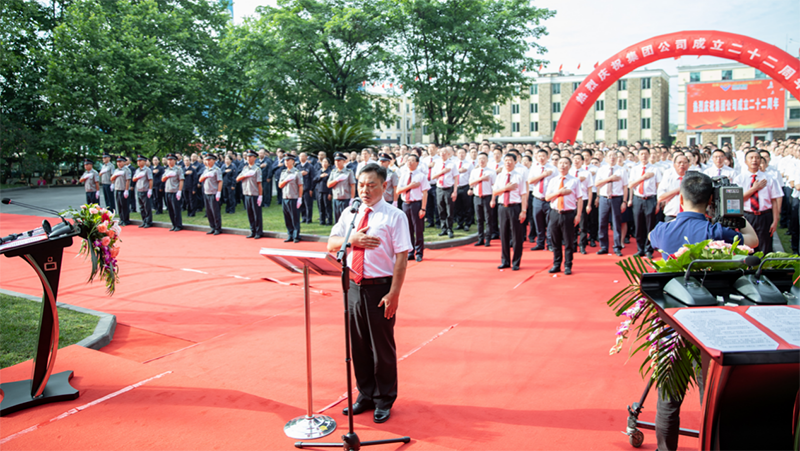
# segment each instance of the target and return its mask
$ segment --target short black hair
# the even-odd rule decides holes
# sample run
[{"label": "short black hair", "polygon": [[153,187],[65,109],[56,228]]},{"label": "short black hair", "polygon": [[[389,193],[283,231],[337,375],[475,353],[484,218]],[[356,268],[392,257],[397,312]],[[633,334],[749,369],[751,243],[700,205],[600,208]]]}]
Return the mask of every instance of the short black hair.
[{"label": "short black hair", "polygon": [[407,155],[406,158],[412,158],[416,161],[414,162],[419,162],[419,157],[418,155],[414,153],[411,153]]},{"label": "short black hair", "polygon": [[507,153],[506,153],[503,158],[504,159],[508,157],[511,157],[516,163],[517,159],[517,158],[515,154],[511,152]]},{"label": "short black hair", "polygon": [[713,193],[713,186],[711,177],[703,173],[695,171],[688,171],[681,182],[680,191],[684,199],[695,206],[707,205]]},{"label": "short black hair", "polygon": [[358,176],[360,177],[361,174],[372,172],[376,173],[381,180],[381,182],[385,182],[387,178],[387,170],[383,167],[373,162],[367,164],[359,171]]}]

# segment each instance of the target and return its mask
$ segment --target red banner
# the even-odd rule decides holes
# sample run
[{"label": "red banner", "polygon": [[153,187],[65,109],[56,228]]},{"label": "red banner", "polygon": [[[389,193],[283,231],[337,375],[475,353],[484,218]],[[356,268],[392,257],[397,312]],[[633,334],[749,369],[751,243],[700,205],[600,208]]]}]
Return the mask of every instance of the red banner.
[{"label": "red banner", "polygon": [[704,130],[745,130],[778,129],[785,127],[786,94],[783,87],[770,79],[731,81],[686,84],[686,99],[687,131]]}]

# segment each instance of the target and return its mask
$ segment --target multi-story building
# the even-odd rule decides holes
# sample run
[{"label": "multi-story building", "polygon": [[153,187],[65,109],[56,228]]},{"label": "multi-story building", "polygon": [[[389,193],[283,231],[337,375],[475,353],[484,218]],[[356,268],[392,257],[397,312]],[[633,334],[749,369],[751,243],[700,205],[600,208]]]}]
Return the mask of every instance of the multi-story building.
[{"label": "multi-story building", "polygon": [[403,95],[393,97],[389,97],[395,117],[394,122],[377,124],[373,132],[375,139],[383,143],[412,144],[418,143],[422,137],[421,132],[416,126],[418,121],[416,115],[413,99],[404,93]]},{"label": "multi-story building", "polygon": [[[678,66],[678,81],[677,104],[678,124],[676,140],[685,145],[712,143],[721,146],[726,143],[730,143],[734,148],[738,148],[743,142],[753,143],[758,140],[767,140],[791,138],[800,138],[800,101],[792,96],[786,89],[781,91],[780,85],[773,81],[777,85],[774,91],[785,98],[781,104],[785,106],[785,121],[782,126],[767,128],[755,128],[759,125],[744,124],[749,128],[731,129],[727,130],[711,126],[717,129],[698,131],[688,129],[687,124],[687,85],[699,83],[713,83],[718,82],[724,89],[725,82],[737,82],[753,80],[768,80],[767,76],[762,72],[752,67],[735,62],[721,64],[689,66]],[[755,105],[751,101],[748,106],[744,108],[750,111],[761,108],[761,104]]]}]

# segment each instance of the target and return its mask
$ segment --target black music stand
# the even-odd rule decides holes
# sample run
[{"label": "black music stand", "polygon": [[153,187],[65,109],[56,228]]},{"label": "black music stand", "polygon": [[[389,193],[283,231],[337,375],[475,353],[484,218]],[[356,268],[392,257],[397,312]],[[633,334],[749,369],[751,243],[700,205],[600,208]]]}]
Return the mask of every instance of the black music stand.
[{"label": "black music stand", "polygon": [[39,336],[31,379],[0,384],[4,397],[0,405],[0,417],[28,408],[48,403],[77,399],[80,392],[69,384],[74,371],[68,371],[52,374],[58,349],[59,329],[59,321],[57,307],[57,298],[63,249],[72,245],[72,238],[79,233],[74,226],[67,232],[51,239],[45,231],[50,229],[49,223],[43,227],[22,234],[16,239],[0,246],[0,253],[9,258],[17,256],[22,258],[34,269],[42,284],[43,289],[42,310],[39,328]]},{"label": "black music stand", "polygon": [[333,256],[328,253],[296,250],[262,248],[260,254],[287,270],[295,273],[299,272],[303,274],[304,284],[304,304],[306,351],[307,381],[307,414],[293,419],[284,426],[284,432],[288,437],[298,439],[314,439],[323,437],[333,432],[337,426],[335,420],[328,416],[313,413],[310,331],[310,288],[309,277],[310,271],[317,275],[330,276],[337,276],[340,272],[340,266]]}]

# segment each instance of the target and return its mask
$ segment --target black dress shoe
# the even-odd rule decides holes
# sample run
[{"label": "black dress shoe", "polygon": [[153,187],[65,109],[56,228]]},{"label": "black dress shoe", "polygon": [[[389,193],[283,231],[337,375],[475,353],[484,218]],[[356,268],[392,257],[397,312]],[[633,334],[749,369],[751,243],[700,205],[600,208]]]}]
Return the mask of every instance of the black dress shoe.
[{"label": "black dress shoe", "polygon": [[183,230],[182,227],[175,227],[174,231],[177,231],[175,232]]},{"label": "black dress shoe", "polygon": [[589,246],[592,247],[597,247],[597,243],[593,240],[589,242]]},{"label": "black dress shoe", "polygon": [[608,250],[605,250],[601,249],[596,252],[597,255],[603,255],[608,254]]},{"label": "black dress shoe", "polygon": [[210,231],[205,234],[210,235],[214,234],[215,230],[212,230]]},{"label": "black dress shoe", "polygon": [[510,265],[502,265],[498,266],[498,269],[505,269],[510,267]]},{"label": "black dress shoe", "polygon": [[462,226],[457,224],[455,227],[455,230],[462,230],[463,227]]},{"label": "black dress shoe", "polygon": [[143,228],[144,227],[144,223],[143,223],[139,225],[138,228]]},{"label": "black dress shoe", "polygon": [[416,261],[419,262],[421,262],[423,258],[421,255],[417,255],[416,257]]},{"label": "black dress shoe", "polygon": [[149,224],[146,224],[142,227],[144,228],[148,228],[153,227]]},{"label": "black dress shoe", "polygon": [[622,257],[623,256],[621,251],[619,250],[614,250],[615,255],[616,255],[620,257]]},{"label": "black dress shoe", "polygon": [[256,235],[254,233],[250,233],[250,234],[245,237],[247,238],[252,238]]},{"label": "black dress shoe", "polygon": [[257,239],[255,240],[260,239],[264,237],[260,234],[258,234],[254,236],[254,239]]},{"label": "black dress shoe", "polygon": [[624,240],[624,244],[629,244],[630,242],[630,241],[629,237],[625,237]]},{"label": "black dress shoe", "polygon": [[587,253],[585,247],[581,247],[580,249],[580,253],[586,255]]},{"label": "black dress shoe", "polygon": [[[373,408],[375,406],[370,403],[366,403],[357,402],[353,403],[353,415],[358,415],[364,412]],[[346,407],[342,410],[343,415],[348,415],[348,408]]]},{"label": "black dress shoe", "polygon": [[531,251],[535,251],[544,250],[544,247],[542,246],[536,246],[531,248]]},{"label": "black dress shoe", "polygon": [[390,417],[390,409],[378,409],[376,408],[374,412],[374,422],[377,423],[383,423],[387,421]]},{"label": "black dress shoe", "polygon": [[492,240],[496,240],[500,239],[500,238],[499,234],[493,234],[491,237]]},{"label": "black dress shoe", "polygon": [[571,275],[572,273],[572,271],[570,267],[566,267],[564,270],[564,274],[567,275]]},{"label": "black dress shoe", "polygon": [[168,230],[170,231],[175,231],[175,227],[173,227]]},{"label": "black dress shoe", "polygon": [[485,242],[482,240],[480,240],[474,244],[474,246],[478,246],[485,245]]},{"label": "black dress shoe", "polygon": [[450,239],[454,238],[454,234],[452,230],[448,230],[448,236]]},{"label": "black dress shoe", "polygon": [[488,239],[485,244],[485,247],[490,247],[490,242]]},{"label": "black dress shoe", "polygon": [[444,229],[437,235],[439,236],[443,236],[447,235],[447,231],[448,230]]},{"label": "black dress shoe", "polygon": [[300,242],[300,239],[299,238],[295,238],[293,241],[295,244]]},{"label": "black dress shoe", "polygon": [[293,240],[292,238],[286,238],[288,239],[284,240],[285,243],[290,242],[294,241]]},{"label": "black dress shoe", "polygon": [[470,226],[468,226],[468,225],[463,228],[463,229],[465,232],[469,232]]},{"label": "black dress shoe", "polygon": [[652,252],[648,252],[646,255],[647,258],[652,260],[653,258],[654,257]]},{"label": "black dress shoe", "polygon": [[557,273],[561,271],[560,267],[558,266],[552,266],[548,271],[548,273]]},{"label": "black dress shoe", "polygon": [[521,268],[518,266],[512,266],[512,270],[515,271],[517,271]]}]

